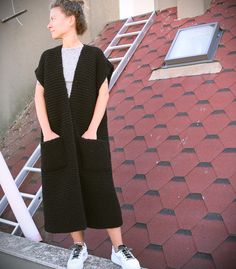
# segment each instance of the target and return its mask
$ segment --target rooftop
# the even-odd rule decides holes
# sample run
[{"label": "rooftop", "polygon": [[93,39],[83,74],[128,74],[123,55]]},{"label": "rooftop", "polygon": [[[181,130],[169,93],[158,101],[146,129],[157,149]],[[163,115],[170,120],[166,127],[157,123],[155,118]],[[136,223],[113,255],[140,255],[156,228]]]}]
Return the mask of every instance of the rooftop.
[{"label": "rooftop", "polygon": [[[169,8],[158,13],[151,27],[111,91],[108,107],[109,130],[114,180],[124,219],[122,230],[124,242],[131,247],[143,266],[151,269],[180,268],[186,269],[213,268],[221,269],[236,268],[236,110],[236,6],[234,0],[213,0],[210,7],[204,15],[185,19],[177,20],[176,8]],[[149,80],[154,69],[161,68],[168,50],[179,28],[218,21],[223,33],[214,59],[222,65],[221,72],[163,79]],[[32,101],[9,131],[3,141],[1,150],[14,178],[40,141],[40,128],[37,120],[34,105]],[[90,254],[106,258],[110,257],[111,243],[104,230],[86,229],[85,236]],[[68,234],[51,234],[44,231],[42,210],[43,203],[33,218],[43,238],[43,242],[53,245],[67,248],[73,243]],[[125,21],[115,21],[107,25],[93,44],[105,50],[121,26]],[[25,192],[33,193],[41,184],[39,176],[31,175],[20,188]],[[123,50],[113,52],[112,56],[122,56]],[[15,219],[8,209],[5,214],[11,219]],[[134,17],[139,20],[149,16],[150,14]],[[124,38],[120,44],[129,43],[130,39]],[[8,232],[7,228],[0,227],[2,231]],[[138,30],[138,26],[133,26],[133,30]]]}]

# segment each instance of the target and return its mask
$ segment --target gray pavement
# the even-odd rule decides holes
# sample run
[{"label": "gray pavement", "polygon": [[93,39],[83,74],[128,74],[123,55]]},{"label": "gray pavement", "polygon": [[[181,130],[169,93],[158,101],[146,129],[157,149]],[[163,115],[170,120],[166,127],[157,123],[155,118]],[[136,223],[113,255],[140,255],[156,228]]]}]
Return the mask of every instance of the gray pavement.
[{"label": "gray pavement", "polygon": [[[13,235],[6,233],[0,232],[0,269],[45,269],[49,268],[64,269],[66,268],[66,264],[70,254],[71,250],[55,246],[40,242],[36,242],[23,237]],[[110,260],[103,258],[92,256],[90,254],[84,265],[84,269],[119,269],[120,267],[113,264]]]}]

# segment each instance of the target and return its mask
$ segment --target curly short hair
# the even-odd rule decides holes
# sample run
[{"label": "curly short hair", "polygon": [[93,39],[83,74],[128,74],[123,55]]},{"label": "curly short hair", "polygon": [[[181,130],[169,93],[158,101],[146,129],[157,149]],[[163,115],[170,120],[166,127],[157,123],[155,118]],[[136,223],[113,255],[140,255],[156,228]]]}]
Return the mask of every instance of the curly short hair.
[{"label": "curly short hair", "polygon": [[76,30],[78,35],[82,35],[87,29],[87,24],[84,13],[83,9],[84,7],[84,1],[80,0],[53,0],[50,5],[50,9],[54,8],[55,7],[60,7],[63,13],[67,16],[69,16],[74,15],[74,16],[76,20]]}]

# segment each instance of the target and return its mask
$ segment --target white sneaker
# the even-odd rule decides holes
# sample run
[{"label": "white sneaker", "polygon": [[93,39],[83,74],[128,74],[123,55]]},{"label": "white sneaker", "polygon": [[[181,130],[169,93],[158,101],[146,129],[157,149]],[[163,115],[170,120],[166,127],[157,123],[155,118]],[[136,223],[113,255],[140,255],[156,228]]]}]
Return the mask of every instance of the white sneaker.
[{"label": "white sneaker", "polygon": [[83,267],[84,262],[87,258],[88,256],[87,247],[85,243],[84,244],[84,245],[79,244],[75,244],[71,247],[72,251],[68,260],[67,265],[67,269],[82,269]]},{"label": "white sneaker", "polygon": [[112,246],[112,250],[111,261],[116,264],[121,266],[122,268],[123,269],[140,269],[140,265],[139,262],[134,256],[131,252],[132,249],[124,245],[120,245],[119,247],[118,245],[118,250],[116,253],[114,246]]}]

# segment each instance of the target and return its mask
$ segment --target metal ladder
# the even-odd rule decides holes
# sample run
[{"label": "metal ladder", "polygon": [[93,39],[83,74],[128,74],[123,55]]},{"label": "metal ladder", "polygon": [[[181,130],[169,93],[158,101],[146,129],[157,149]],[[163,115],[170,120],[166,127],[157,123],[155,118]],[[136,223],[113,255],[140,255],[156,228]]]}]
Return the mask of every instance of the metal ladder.
[{"label": "metal ladder", "polygon": [[[118,49],[129,48],[125,55],[122,57],[109,59],[110,62],[119,62],[119,63],[112,75],[111,80],[109,85],[109,89],[111,89],[119,77],[125,67],[134,53],[136,49],[144,37],[151,25],[156,12],[155,11],[151,13],[149,18],[144,20],[134,21],[132,17],[129,17],[118,32],[104,52],[105,56],[108,58],[110,54],[113,50]],[[18,189],[24,181],[28,174],[31,172],[41,173],[41,168],[34,168],[35,163],[37,162],[40,157],[40,144],[39,144],[19,173],[15,179],[15,183]],[[24,193],[20,192],[21,196],[27,198],[31,199],[31,203],[28,205],[28,210],[32,217],[40,205],[42,201],[42,185],[36,194],[32,194]],[[0,218],[0,223],[4,223],[9,225],[15,227],[11,234],[21,236],[22,232],[19,223]],[[137,36],[132,44],[116,45],[122,37],[135,36]],[[5,194],[0,201],[0,216],[2,215],[8,204],[7,198]],[[139,31],[127,33],[125,33],[128,27],[140,24],[144,24],[143,28]]]},{"label": "metal ladder", "polygon": [[[32,172],[37,173],[41,173],[41,169],[39,168],[35,168],[34,166],[40,157],[40,143],[25,164],[15,179],[15,183],[18,189],[19,189],[21,185],[24,181],[29,173]],[[42,185],[35,194],[32,194],[20,192],[22,198],[26,198],[31,199],[31,201],[27,208],[32,217],[40,205],[42,201]],[[14,228],[11,234],[14,235],[20,236],[22,235],[22,231],[20,227],[19,223],[7,220],[7,219],[0,218],[0,223],[6,224],[14,227]],[[7,199],[5,194],[0,201],[0,216],[1,216],[8,205]]]},{"label": "metal ladder", "polygon": [[[118,32],[109,45],[105,50],[104,53],[111,63],[119,62],[118,66],[117,66],[112,75],[109,85],[109,90],[111,90],[117,80],[129,61],[148,30],[152,24],[156,11],[153,11],[148,19],[136,21],[133,20],[133,17],[129,17]],[[109,56],[113,50],[126,49],[124,48],[129,48],[123,57],[112,58],[109,58]],[[117,45],[121,38],[125,37],[129,37],[130,36],[136,36],[136,37],[132,43],[127,44]],[[141,30],[133,32],[126,33],[128,27],[136,25],[140,25],[138,24],[143,24],[143,26]]]}]

